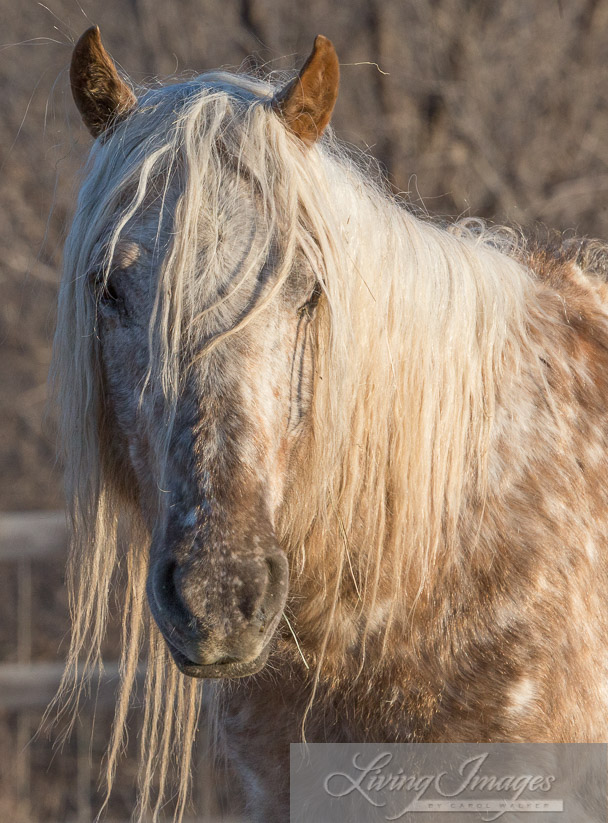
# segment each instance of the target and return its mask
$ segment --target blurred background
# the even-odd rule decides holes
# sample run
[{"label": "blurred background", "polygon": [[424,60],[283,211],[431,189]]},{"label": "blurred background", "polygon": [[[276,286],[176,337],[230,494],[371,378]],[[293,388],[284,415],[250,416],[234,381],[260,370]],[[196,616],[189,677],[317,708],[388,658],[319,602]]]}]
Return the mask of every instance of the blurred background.
[{"label": "blurred background", "polygon": [[[52,421],[44,423],[45,396],[63,241],[72,212],[81,168],[91,141],[79,122],[69,93],[68,68],[73,41],[92,23],[99,24],[108,51],[137,82],[219,67],[273,71],[300,66],[318,32],[332,38],[341,60],[342,84],[333,122],[339,137],[376,157],[384,167],[393,190],[406,195],[414,205],[440,217],[474,215],[531,228],[538,223],[566,232],[608,237],[608,0],[306,0],[53,0],[0,0],[0,114],[0,820],[27,823],[92,820],[99,805],[98,770],[111,722],[112,676],[120,614],[107,642],[108,684],[97,705],[95,730],[91,739],[92,706],[88,706],[65,748],[55,751],[45,736],[30,740],[58,680],[68,626],[63,574],[65,556],[60,469],[54,463]],[[201,748],[194,791],[199,821],[231,820],[238,806],[229,776],[213,781]],[[133,805],[138,709],[134,707],[133,733],[108,812],[109,820],[127,821]]]}]

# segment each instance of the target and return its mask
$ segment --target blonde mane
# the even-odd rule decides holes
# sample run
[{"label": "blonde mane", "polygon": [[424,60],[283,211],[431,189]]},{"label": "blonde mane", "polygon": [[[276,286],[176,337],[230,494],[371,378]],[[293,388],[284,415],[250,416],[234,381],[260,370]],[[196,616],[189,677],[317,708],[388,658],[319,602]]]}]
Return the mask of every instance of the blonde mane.
[{"label": "blonde mane", "polygon": [[299,591],[314,578],[318,596],[292,610],[303,651],[319,680],[331,653],[337,671],[343,654],[336,611],[363,615],[366,632],[372,629],[378,604],[383,602],[385,638],[397,610],[412,609],[430,578],[464,563],[457,538],[463,495],[476,496],[482,508],[497,386],[504,371],[516,369],[528,344],[533,282],[512,235],[472,223],[443,227],[416,216],[373,181],[331,134],[305,153],[268,105],[275,88],[252,78],[216,73],[144,93],[137,110],[94,147],[66,247],[52,375],[59,420],[72,534],[69,580],[73,632],[62,692],[77,703],[83,670],[89,679],[101,662],[101,647],[117,567],[125,567],[127,579],[120,691],[106,773],[109,792],[124,738],[124,728],[145,634],[148,638],[139,816],[159,817],[170,761],[176,761],[180,786],[175,819],[180,820],[187,802],[190,755],[200,708],[200,685],[176,672],[144,602],[149,537],[121,481],[103,414],[102,379],[96,342],[96,306],[88,275],[95,269],[107,278],[114,250],[126,225],[143,206],[167,199],[172,186],[180,186],[172,243],[161,270],[149,333],[151,351],[147,384],[163,394],[168,417],[167,450],[183,368],[179,356],[183,335],[208,318],[197,303],[197,252],[203,244],[210,262],[204,276],[213,277],[222,218],[219,194],[231,174],[247,182],[255,196],[264,243],[243,267],[242,282],[254,277],[280,237],[280,258],[273,288],[237,326],[215,331],[210,346],[242,327],[275,296],[299,259],[305,258],[317,274],[323,294],[314,323],[314,391],[306,453],[282,503],[277,533],[292,565],[292,590]]}]

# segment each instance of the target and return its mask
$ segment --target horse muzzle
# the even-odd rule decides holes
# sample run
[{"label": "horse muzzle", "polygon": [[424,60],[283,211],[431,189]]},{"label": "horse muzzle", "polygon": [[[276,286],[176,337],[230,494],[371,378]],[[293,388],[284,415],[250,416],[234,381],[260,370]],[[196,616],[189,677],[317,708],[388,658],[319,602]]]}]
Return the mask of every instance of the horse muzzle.
[{"label": "horse muzzle", "polygon": [[274,544],[268,552],[248,558],[231,553],[222,560],[222,553],[205,552],[179,560],[174,551],[153,550],[147,585],[148,600],[153,615],[177,666],[183,674],[198,678],[236,678],[254,674],[265,665],[270,649],[271,641],[282,615],[288,591],[288,564],[286,555]]}]

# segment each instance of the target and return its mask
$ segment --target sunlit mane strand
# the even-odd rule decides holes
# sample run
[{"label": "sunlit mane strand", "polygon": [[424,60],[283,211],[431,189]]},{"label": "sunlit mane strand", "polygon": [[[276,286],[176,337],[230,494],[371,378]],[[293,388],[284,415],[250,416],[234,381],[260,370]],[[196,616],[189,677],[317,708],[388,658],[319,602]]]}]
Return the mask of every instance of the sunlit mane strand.
[{"label": "sunlit mane strand", "polygon": [[[102,381],[96,338],[96,300],[90,273],[107,280],[115,249],[125,228],[143,206],[160,203],[159,220],[171,219],[174,233],[159,276],[149,332],[150,357],[145,391],[162,393],[168,413],[164,450],[166,460],[184,367],[179,351],[197,324],[210,323],[210,348],[238,331],[272,300],[301,258],[313,268],[324,292],[314,324],[315,377],[308,452],[282,504],[278,537],[304,581],[315,576],[319,597],[300,613],[317,627],[311,657],[320,676],[330,643],[339,593],[352,589],[353,609],[372,615],[379,596],[389,604],[383,631],[388,635],[396,605],[413,607],[427,580],[458,563],[458,520],[464,494],[483,496],[497,382],[504,368],[516,368],[526,346],[532,283],[511,236],[466,223],[447,229],[417,218],[370,180],[331,135],[305,152],[268,105],[275,88],[253,78],[217,73],[145,93],[137,109],[94,149],[67,244],[54,354],[53,385],[58,407],[72,529],[70,596],[74,630],[62,691],[76,696],[79,672],[99,664],[114,571],[120,561],[127,567],[128,591],[122,654],[122,684],[106,774],[111,787],[144,632],[149,635],[145,730],[142,738],[141,817],[150,805],[159,814],[168,765],[176,759],[181,780],[177,818],[186,804],[191,751],[201,691],[169,663],[162,641],[143,604],[148,537],[123,487],[103,416]],[[279,250],[273,285],[238,324],[218,328],[222,303],[200,312],[198,250],[206,248],[205,278],[219,277],[217,248],[227,188],[235,175],[250,188],[257,205],[259,242],[244,265],[237,289],[256,276],[268,255]],[[171,214],[163,206],[177,185],[180,195]],[[151,788],[155,771],[160,788],[155,797]]]}]

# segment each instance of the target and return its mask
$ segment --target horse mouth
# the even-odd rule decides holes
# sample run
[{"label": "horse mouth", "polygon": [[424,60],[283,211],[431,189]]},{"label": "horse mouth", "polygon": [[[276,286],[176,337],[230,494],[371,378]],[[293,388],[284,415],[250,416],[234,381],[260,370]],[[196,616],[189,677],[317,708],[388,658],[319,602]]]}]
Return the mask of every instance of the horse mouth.
[{"label": "horse mouth", "polygon": [[[192,611],[185,602],[176,583],[176,562],[171,558],[162,558],[151,564],[146,585],[147,596],[150,610],[177,667],[182,674],[199,679],[226,679],[246,677],[258,673],[266,665],[274,635],[282,616],[287,596],[288,566],[286,556],[276,551],[266,558],[265,576],[257,588],[253,585],[251,599],[255,603],[250,607],[247,600],[239,601],[233,610],[218,608],[219,615],[213,614],[213,620],[204,610]],[[207,591],[205,581],[194,575],[191,584],[196,596]],[[216,590],[210,586],[211,597]]]},{"label": "horse mouth", "polygon": [[199,664],[192,661],[171,643],[166,641],[174,661],[181,673],[187,676],[199,679],[228,679],[245,677],[255,674],[261,670],[267,662],[271,644],[267,643],[257,657],[252,660],[244,661],[232,660],[228,658],[224,661],[219,661],[212,664]]}]

